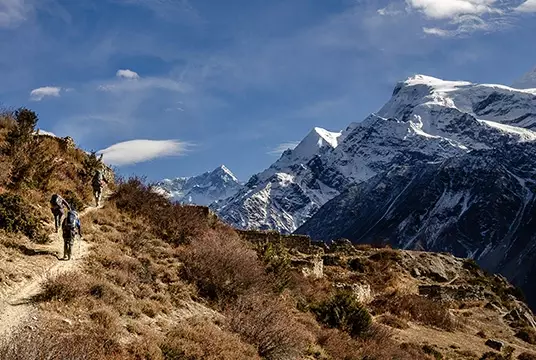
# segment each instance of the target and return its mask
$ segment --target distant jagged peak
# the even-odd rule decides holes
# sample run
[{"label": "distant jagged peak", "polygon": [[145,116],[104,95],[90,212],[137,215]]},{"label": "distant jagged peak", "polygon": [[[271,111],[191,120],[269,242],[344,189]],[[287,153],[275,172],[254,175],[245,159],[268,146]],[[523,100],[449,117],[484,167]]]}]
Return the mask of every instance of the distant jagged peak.
[{"label": "distant jagged peak", "polygon": [[338,140],[342,133],[343,132],[334,132],[318,127],[314,127],[309,133],[291,152],[287,153],[292,159],[309,159],[318,154],[320,150],[325,148],[332,149],[336,148],[338,145]]},{"label": "distant jagged peak", "polygon": [[214,170],[213,169],[212,174],[219,175],[217,176],[223,177],[227,176],[233,181],[238,183],[239,181],[237,177],[233,174],[233,172],[224,165],[223,164],[219,166]]}]

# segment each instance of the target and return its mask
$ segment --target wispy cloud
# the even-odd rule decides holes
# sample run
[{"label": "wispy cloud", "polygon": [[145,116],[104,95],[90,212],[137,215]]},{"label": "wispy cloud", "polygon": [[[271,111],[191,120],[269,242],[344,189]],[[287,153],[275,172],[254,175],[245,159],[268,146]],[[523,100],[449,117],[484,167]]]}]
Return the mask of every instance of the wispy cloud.
[{"label": "wispy cloud", "polygon": [[413,12],[421,15],[425,24],[422,28],[425,34],[440,37],[454,37],[467,36],[479,32],[491,32],[503,30],[512,26],[519,20],[519,12],[536,12],[536,0],[528,0],[519,6],[519,0],[407,0],[403,2],[399,0],[377,11],[381,15],[395,17],[406,16]]},{"label": "wispy cloud", "polygon": [[152,89],[161,89],[171,91],[179,92],[183,92],[187,91],[188,87],[184,84],[179,82],[172,79],[162,78],[156,78],[144,78],[137,81],[117,82],[110,82],[106,84],[99,85],[98,90],[112,92],[127,92],[142,91]]},{"label": "wispy cloud", "polygon": [[289,149],[293,149],[301,142],[297,141],[292,141],[294,142],[287,142],[280,144],[273,149],[268,152],[267,154],[276,156],[280,156],[283,152]]},{"label": "wispy cloud", "polygon": [[526,1],[516,8],[516,11],[529,13],[536,12],[536,0],[526,0]]},{"label": "wispy cloud", "polygon": [[17,25],[26,19],[28,14],[31,10],[31,7],[28,3],[28,1],[22,0],[2,0],[0,3],[0,28],[5,27],[13,27]]},{"label": "wispy cloud", "polygon": [[188,89],[187,85],[183,83],[170,78],[160,77],[150,77],[144,78],[139,76],[136,72],[129,70],[118,70],[116,74],[116,79],[107,82],[98,86],[98,90],[110,92],[126,92],[141,91],[153,89],[160,89],[177,92],[184,92]]},{"label": "wispy cloud", "polygon": [[471,14],[481,14],[500,11],[492,6],[496,3],[496,0],[418,0],[407,0],[407,4],[411,7],[419,11],[422,11],[427,17],[435,19],[449,19],[457,16]]},{"label": "wispy cloud", "polygon": [[139,74],[131,70],[127,69],[121,69],[116,72],[116,77],[120,78],[129,79],[138,79],[140,78]]},{"label": "wispy cloud", "polygon": [[105,149],[98,151],[99,154],[103,154],[103,159],[107,164],[120,166],[139,163],[149,161],[158,158],[168,156],[174,156],[183,155],[188,149],[189,145],[188,143],[175,140],[153,140],[139,139],[137,140],[131,140],[115,144]]},{"label": "wispy cloud", "polygon": [[33,101],[41,101],[43,98],[48,97],[59,97],[62,89],[59,87],[45,86],[47,87],[42,87],[34,89],[30,92],[30,99]]}]

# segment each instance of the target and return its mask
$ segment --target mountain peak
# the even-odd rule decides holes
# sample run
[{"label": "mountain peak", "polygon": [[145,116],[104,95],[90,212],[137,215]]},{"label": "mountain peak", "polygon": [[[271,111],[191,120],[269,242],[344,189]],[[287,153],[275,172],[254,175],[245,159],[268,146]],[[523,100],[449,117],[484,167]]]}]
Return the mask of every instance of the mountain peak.
[{"label": "mountain peak", "polygon": [[226,175],[230,177],[232,181],[238,182],[238,181],[237,177],[233,174],[231,170],[230,170],[223,164],[218,167],[211,173],[216,174],[217,174],[221,176],[225,176]]},{"label": "mountain peak", "polygon": [[298,145],[291,153],[293,159],[309,159],[316,155],[320,149],[324,149],[327,148],[332,149],[337,147],[338,143],[337,139],[341,136],[341,132],[332,132],[325,129],[318,127],[314,127],[309,133]]}]

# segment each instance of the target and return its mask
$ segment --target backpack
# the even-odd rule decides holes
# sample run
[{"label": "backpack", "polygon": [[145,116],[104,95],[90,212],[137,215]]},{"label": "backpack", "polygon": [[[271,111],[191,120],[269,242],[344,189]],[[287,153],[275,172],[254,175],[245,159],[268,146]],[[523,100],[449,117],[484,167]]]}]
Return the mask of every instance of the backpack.
[{"label": "backpack", "polygon": [[60,208],[61,210],[63,203],[62,199],[63,200],[58,194],[54,194],[52,197],[50,202],[52,207],[56,208]]},{"label": "backpack", "polygon": [[64,220],[62,228],[63,232],[63,236],[65,240],[66,239],[68,238],[73,240],[77,233],[77,231],[78,215],[73,211],[69,211],[66,216]]},{"label": "backpack", "polygon": [[93,179],[93,185],[97,187],[102,185],[103,179],[104,179],[103,175],[101,171],[97,171],[94,176]]}]

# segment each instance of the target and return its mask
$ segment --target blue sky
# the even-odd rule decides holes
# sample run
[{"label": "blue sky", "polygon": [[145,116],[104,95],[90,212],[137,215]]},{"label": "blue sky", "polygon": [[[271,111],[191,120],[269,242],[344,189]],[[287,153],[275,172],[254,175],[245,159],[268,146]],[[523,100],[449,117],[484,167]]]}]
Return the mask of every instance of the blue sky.
[{"label": "blue sky", "polygon": [[315,126],[336,130],[344,129],[351,121],[360,121],[387,101],[397,81],[418,73],[454,80],[509,84],[536,65],[536,0],[190,0],[0,0],[0,102],[7,107],[27,106],[39,114],[41,128],[62,136],[70,135],[85,149],[106,150],[109,161],[119,164],[120,173],[146,175],[151,181],[167,177],[195,175],[225,163],[242,180],[270,165],[277,157],[277,151],[301,139]]}]

